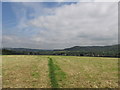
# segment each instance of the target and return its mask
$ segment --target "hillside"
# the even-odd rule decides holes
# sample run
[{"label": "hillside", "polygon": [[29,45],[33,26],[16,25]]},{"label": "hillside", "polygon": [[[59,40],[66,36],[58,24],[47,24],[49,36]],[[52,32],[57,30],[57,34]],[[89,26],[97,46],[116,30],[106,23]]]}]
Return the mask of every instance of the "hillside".
[{"label": "hillside", "polygon": [[94,52],[98,51],[96,52],[100,51],[98,52],[103,51],[101,52],[113,51],[117,52],[118,50],[118,46],[120,45],[112,45],[110,46],[76,46],[69,48],[64,49],[64,50],[71,51],[96,51]]},{"label": "hillside", "polygon": [[65,51],[76,52],[80,52],[84,55],[88,55],[97,56],[116,56],[117,55],[118,57],[119,51],[118,53],[119,49],[118,51],[120,45],[118,43],[118,45],[104,46],[76,46],[69,48],[64,49]]},{"label": "hillside", "polygon": [[2,54],[5,55],[14,55],[12,54],[21,55],[59,55],[74,56],[98,56],[113,57],[118,57],[120,53],[117,51],[119,51],[118,49],[120,48],[118,48],[120,45],[113,45],[109,46],[76,46],[69,48],[62,49],[60,50],[61,49],[57,50],[59,49],[53,50],[36,49],[22,48],[5,48],[2,50]]}]

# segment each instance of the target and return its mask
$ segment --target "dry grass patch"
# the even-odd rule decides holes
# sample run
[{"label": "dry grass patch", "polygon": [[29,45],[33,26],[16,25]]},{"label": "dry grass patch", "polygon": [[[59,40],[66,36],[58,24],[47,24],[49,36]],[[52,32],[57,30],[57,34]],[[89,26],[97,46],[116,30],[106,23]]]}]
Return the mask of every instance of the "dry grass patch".
[{"label": "dry grass patch", "polygon": [[48,68],[47,64],[48,64],[47,58],[43,56],[31,56],[19,55],[21,56],[15,55],[9,55],[11,56],[7,55],[9,56],[3,56],[3,88],[46,88],[50,87],[48,73]]},{"label": "dry grass patch", "polygon": [[67,79],[65,81],[61,82],[62,87],[67,88],[117,88],[118,86],[118,59],[116,58],[109,58],[93,57],[84,57],[68,56],[59,56],[55,57],[51,57],[54,58],[59,66],[67,75]]}]

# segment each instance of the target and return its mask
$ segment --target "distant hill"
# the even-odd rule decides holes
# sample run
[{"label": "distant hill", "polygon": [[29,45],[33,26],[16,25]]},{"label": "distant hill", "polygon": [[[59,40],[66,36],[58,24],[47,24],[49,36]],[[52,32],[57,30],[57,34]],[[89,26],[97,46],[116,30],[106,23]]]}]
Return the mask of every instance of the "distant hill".
[{"label": "distant hill", "polygon": [[119,53],[120,49],[119,46],[120,48],[120,44],[117,45],[103,46],[76,46],[69,48],[64,49],[65,51],[74,52],[78,52],[82,54],[84,56],[88,56],[86,55],[91,56],[115,56],[115,57],[120,55],[120,51]]},{"label": "distant hill", "polygon": [[74,51],[118,51],[118,46],[120,46],[120,45],[113,45],[109,46],[75,46],[70,48],[66,48],[63,50]]},{"label": "distant hill", "polygon": [[95,56],[110,57],[118,57],[120,55],[120,51],[119,53],[120,50],[118,50],[120,48],[118,48],[120,45],[119,43],[118,45],[102,46],[75,46],[70,48],[60,49],[51,50],[37,49],[21,48],[3,48],[2,50],[2,54],[5,55],[58,55],[73,56]]},{"label": "distant hill", "polygon": [[[4,49],[16,51],[25,51],[34,52],[43,51],[47,51],[43,49],[36,49],[24,48],[2,48]],[[50,51],[52,50],[47,50]]]}]

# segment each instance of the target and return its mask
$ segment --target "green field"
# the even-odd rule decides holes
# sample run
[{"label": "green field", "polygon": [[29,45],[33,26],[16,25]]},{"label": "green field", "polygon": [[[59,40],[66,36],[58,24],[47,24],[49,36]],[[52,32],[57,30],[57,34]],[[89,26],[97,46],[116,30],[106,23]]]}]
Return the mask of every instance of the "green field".
[{"label": "green field", "polygon": [[53,56],[27,55],[6,55],[2,56],[2,68],[3,84],[3,88],[117,88],[118,86],[118,60],[117,58],[95,57],[88,57],[68,56]]}]

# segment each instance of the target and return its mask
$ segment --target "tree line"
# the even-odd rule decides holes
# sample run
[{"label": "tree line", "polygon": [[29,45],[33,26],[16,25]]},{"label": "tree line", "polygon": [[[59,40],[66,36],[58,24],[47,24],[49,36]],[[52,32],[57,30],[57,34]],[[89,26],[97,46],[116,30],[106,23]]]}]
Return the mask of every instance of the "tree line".
[{"label": "tree line", "polygon": [[18,51],[12,50],[2,49],[2,55],[55,55],[70,56],[85,56],[100,57],[119,57],[120,55],[120,54],[117,50],[115,51],[75,51],[61,50],[55,51],[57,50],[50,50],[52,51],[47,50],[41,51],[43,50],[39,51]]}]

